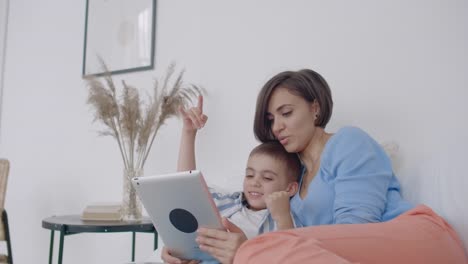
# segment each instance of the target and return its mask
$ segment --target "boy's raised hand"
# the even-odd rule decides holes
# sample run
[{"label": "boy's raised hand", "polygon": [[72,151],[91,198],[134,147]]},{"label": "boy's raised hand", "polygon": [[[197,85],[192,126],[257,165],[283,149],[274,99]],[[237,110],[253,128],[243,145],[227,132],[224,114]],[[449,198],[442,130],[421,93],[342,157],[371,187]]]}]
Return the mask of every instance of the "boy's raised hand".
[{"label": "boy's raised hand", "polygon": [[182,116],[183,120],[183,130],[191,132],[194,132],[198,130],[196,129],[201,129],[206,124],[208,117],[204,114],[203,113],[203,97],[201,94],[198,98],[198,103],[196,107],[191,107],[190,109],[186,110],[182,107],[178,108]]}]

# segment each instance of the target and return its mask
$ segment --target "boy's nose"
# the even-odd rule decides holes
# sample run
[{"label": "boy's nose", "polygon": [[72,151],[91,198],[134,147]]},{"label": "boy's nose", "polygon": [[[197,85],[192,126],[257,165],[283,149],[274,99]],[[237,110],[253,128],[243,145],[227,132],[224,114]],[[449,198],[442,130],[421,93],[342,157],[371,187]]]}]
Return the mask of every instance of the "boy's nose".
[{"label": "boy's nose", "polygon": [[258,187],[260,186],[260,182],[258,180],[254,180],[252,183],[253,186]]}]

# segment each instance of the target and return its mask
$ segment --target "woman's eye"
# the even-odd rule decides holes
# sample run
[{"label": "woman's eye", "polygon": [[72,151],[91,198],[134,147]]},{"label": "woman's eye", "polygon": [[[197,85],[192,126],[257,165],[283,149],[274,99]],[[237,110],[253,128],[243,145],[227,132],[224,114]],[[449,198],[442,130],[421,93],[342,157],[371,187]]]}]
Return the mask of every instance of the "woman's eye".
[{"label": "woman's eye", "polygon": [[269,126],[272,127],[273,127],[274,123],[274,119],[271,119],[267,122],[269,122]]},{"label": "woman's eye", "polygon": [[250,175],[248,174],[244,177],[249,178],[253,178],[253,175]]},{"label": "woman's eye", "polygon": [[282,116],[286,117],[291,115],[292,111],[287,111],[289,112],[282,113]]}]

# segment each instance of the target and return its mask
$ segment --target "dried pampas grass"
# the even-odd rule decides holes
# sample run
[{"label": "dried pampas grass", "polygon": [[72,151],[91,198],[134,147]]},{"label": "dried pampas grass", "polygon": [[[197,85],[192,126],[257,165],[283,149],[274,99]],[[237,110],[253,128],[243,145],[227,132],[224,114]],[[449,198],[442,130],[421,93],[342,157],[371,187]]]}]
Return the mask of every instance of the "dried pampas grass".
[{"label": "dried pampas grass", "polygon": [[[125,169],[143,169],[157,133],[160,128],[168,118],[178,115],[178,110],[181,106],[185,108],[195,99],[202,94],[202,88],[192,84],[184,85],[183,78],[184,71],[175,72],[175,63],[169,66],[163,79],[159,81],[155,80],[152,96],[148,96],[146,101],[141,99],[138,89],[122,81],[123,90],[120,96],[118,93],[110,73],[103,61],[100,61],[105,72],[104,77],[104,83],[96,77],[90,77],[86,79],[87,85],[89,92],[87,102],[91,106],[94,111],[94,121],[99,121],[106,127],[98,133],[101,135],[114,137],[117,141],[121,154],[124,163]],[[176,80],[172,81],[174,75]]]}]

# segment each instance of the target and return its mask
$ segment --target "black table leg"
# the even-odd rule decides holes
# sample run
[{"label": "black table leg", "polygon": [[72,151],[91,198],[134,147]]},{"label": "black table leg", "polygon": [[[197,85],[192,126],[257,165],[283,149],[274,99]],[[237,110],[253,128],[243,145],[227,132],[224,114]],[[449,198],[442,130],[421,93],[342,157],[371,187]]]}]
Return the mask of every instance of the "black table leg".
[{"label": "black table leg", "polygon": [[49,255],[49,264],[52,264],[53,254],[54,238],[54,230],[51,230],[50,246]]},{"label": "black table leg", "polygon": [[136,237],[134,236],[136,236],[135,232],[132,232],[132,254],[131,261],[133,262],[135,259],[135,243]]},{"label": "black table leg", "polygon": [[63,224],[60,231],[60,237],[59,252],[59,256],[58,263],[61,264],[62,264],[63,254],[64,237],[65,235],[65,227]]}]

